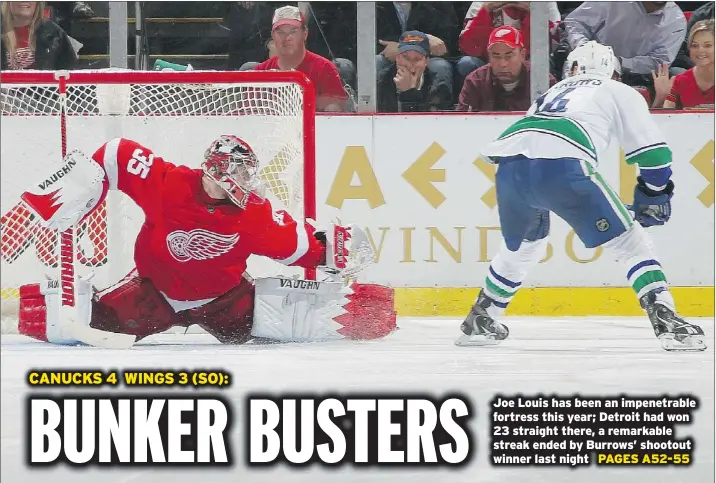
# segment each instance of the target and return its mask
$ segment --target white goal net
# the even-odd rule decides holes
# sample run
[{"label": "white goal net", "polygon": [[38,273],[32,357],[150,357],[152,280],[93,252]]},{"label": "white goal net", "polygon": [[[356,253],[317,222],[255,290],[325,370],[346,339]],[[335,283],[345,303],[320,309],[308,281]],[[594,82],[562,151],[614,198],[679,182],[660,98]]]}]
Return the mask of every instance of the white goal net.
[{"label": "white goal net", "polygon": [[[79,149],[90,155],[104,143],[115,137],[125,137],[145,145],[167,161],[198,168],[210,143],[221,134],[236,134],[253,146],[261,164],[261,176],[267,187],[267,195],[275,209],[284,209],[296,218],[315,217],[314,94],[303,75],[295,72],[189,72],[79,71],[67,73],[62,82],[53,72],[3,72],[0,79],[0,165],[2,224],[0,277],[3,308],[3,334],[16,330],[15,310],[19,285],[38,281],[55,272],[59,234],[41,226],[20,200],[20,194],[53,166],[61,164],[63,144],[67,150]],[[83,277],[94,271],[93,285],[101,289],[123,278],[133,267],[133,245],[145,217],[129,198],[118,192],[110,194],[101,207],[79,226],[75,269]],[[270,261],[251,258],[248,271],[254,276],[304,274],[301,270],[286,268]],[[61,92],[65,92],[66,87],[65,116],[61,115]]]}]

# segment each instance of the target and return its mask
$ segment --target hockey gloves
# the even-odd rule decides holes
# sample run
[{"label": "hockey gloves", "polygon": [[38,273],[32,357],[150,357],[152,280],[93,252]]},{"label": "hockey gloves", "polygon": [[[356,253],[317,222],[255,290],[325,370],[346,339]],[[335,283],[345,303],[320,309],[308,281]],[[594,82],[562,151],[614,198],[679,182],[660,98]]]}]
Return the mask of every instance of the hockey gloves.
[{"label": "hockey gloves", "polygon": [[96,162],[80,151],[74,150],[65,157],[62,166],[56,167],[43,175],[39,182],[34,184],[31,189],[21,194],[21,198],[39,217],[42,224],[47,227],[62,232],[77,224],[85,217],[90,214],[103,198],[106,177],[104,169]]},{"label": "hockey gloves", "polygon": [[[317,267],[335,280],[353,279],[357,274],[375,262],[375,253],[365,232],[359,227],[355,225],[342,225],[337,222],[333,222],[325,229],[317,229],[313,235],[326,246],[326,260],[325,265]],[[307,220],[312,225],[316,223],[312,220]]]},{"label": "hockey gloves", "polygon": [[644,227],[658,226],[664,224],[670,219],[671,213],[671,199],[673,195],[674,185],[673,181],[669,180],[665,188],[660,191],[655,191],[647,187],[643,179],[639,175],[634,193],[634,204],[630,207],[635,214],[635,218],[638,223]]}]

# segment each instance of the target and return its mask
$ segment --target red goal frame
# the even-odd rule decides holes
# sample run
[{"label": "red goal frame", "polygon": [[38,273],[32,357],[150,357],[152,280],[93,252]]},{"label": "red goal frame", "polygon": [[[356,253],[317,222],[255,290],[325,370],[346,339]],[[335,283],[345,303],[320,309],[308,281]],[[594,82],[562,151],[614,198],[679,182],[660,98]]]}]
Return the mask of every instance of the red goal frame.
[{"label": "red goal frame", "polygon": [[[316,170],[315,137],[316,98],[314,85],[305,74],[297,71],[191,71],[175,72],[139,71],[0,71],[0,85],[51,86],[57,87],[61,94],[67,86],[101,84],[234,84],[269,83],[291,83],[299,85],[302,91],[303,135],[303,200],[304,218],[317,219],[316,206]],[[315,280],[315,270],[306,269],[306,278]],[[64,121],[61,126],[63,139],[65,139]],[[67,113],[69,117],[78,113]]]}]

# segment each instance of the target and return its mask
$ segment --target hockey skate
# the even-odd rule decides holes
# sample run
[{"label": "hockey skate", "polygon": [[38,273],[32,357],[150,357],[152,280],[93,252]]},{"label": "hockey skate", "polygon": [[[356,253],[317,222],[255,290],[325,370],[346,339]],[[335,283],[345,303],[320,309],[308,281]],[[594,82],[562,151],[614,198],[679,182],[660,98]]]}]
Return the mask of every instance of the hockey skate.
[{"label": "hockey skate", "polygon": [[498,344],[509,336],[509,331],[507,327],[491,318],[486,310],[494,301],[481,291],[476,302],[461,325],[462,335],[455,341],[455,345],[460,346],[493,346]]},{"label": "hockey skate", "polygon": [[707,347],[704,341],[704,333],[701,327],[687,322],[675,313],[671,307],[657,299],[657,291],[650,291],[640,299],[640,304],[647,314],[654,329],[655,334],[659,340],[663,348],[668,351],[704,351]]}]

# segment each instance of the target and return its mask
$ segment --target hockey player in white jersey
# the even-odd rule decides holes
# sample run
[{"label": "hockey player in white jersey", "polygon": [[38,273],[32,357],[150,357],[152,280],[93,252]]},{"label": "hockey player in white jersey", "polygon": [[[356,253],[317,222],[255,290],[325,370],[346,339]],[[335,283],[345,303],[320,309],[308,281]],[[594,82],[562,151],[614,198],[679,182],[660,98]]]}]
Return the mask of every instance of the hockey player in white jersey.
[{"label": "hockey player in white jersey", "polygon": [[[611,48],[594,42],[588,42],[572,51],[567,60],[571,74],[538,98],[523,117],[482,150],[485,159],[498,165],[496,187],[503,242],[498,254],[491,263],[483,288],[461,327],[463,334],[455,343],[459,345],[480,345],[495,344],[509,336],[508,328],[498,321],[529,272],[546,254],[551,211],[565,220],[588,248],[602,247],[622,264],[627,278],[665,350],[704,350],[703,329],[678,317],[662,266],[652,249],[650,237],[642,227],[662,225],[670,219],[674,184],[671,178],[671,152],[653,119],[643,98],[636,90],[613,79],[617,62]],[[628,209],[595,169],[613,137],[621,143],[628,164],[636,164],[639,168],[633,206]]]}]

